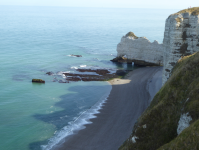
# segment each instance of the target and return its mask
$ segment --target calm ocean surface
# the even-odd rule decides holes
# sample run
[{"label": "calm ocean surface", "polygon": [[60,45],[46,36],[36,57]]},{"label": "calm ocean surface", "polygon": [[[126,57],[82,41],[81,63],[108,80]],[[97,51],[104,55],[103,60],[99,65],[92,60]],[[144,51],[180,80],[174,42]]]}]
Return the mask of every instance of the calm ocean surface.
[{"label": "calm ocean surface", "polygon": [[[130,31],[134,32],[138,36],[145,36],[151,41],[157,40],[161,44],[163,40],[165,20],[172,13],[178,10],[128,9],[96,8],[78,8],[56,7],[40,7],[0,6],[0,89],[0,150],[29,150],[49,149],[61,139],[66,136],[72,133],[74,129],[82,128],[82,124],[88,122],[87,119],[93,117],[93,115],[110,93],[111,87],[107,82],[78,82],[64,83],[52,82],[53,78],[63,79],[60,73],[66,71],[74,72],[74,68],[101,68],[118,69],[127,68],[126,64],[118,66],[109,61],[116,56],[116,47],[123,35]],[[34,84],[31,82],[32,78],[40,78],[45,80],[47,84]],[[80,58],[68,56],[73,53],[84,56]],[[50,71],[54,72],[54,76],[49,76],[44,73]],[[132,67],[127,69],[134,69]]]}]

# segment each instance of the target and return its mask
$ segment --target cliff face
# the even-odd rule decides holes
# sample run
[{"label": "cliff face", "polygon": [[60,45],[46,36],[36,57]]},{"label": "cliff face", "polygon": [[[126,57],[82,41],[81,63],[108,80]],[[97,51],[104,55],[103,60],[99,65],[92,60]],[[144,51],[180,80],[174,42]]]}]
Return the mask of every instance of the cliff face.
[{"label": "cliff face", "polygon": [[199,7],[195,7],[190,9],[186,9],[174,14],[170,15],[166,20],[163,44],[159,44],[155,40],[152,44],[146,37],[137,37],[134,33],[130,32],[125,36],[122,37],[121,42],[117,46],[117,57],[120,58],[126,56],[128,62],[135,62],[135,64],[147,65],[151,66],[152,65],[164,65],[162,81],[163,85],[168,79],[170,77],[172,68],[174,67],[176,63],[181,57],[189,55],[199,51]]},{"label": "cliff face", "polygon": [[199,132],[199,74],[199,70],[198,66],[199,62],[199,52],[190,56],[186,56],[178,61],[174,68],[172,69],[171,76],[168,80],[156,95],[152,101],[150,105],[141,116],[138,120],[134,127],[133,131],[130,137],[124,143],[120,148],[120,150],[156,150],[154,149],[163,150],[198,150]]},{"label": "cliff face", "polygon": [[199,66],[198,68],[199,60],[199,42],[199,8],[193,8],[191,9],[187,9],[171,15],[167,18],[164,36],[163,47],[164,68],[163,75],[163,86],[153,99],[150,105],[140,117],[134,127],[131,135],[120,148],[120,150],[152,150],[156,149],[161,150],[172,150],[176,149],[183,150],[199,150],[198,140],[199,141],[199,76]]},{"label": "cliff face", "polygon": [[163,63],[162,50],[163,52],[163,45],[158,43],[157,41],[154,41],[152,44],[147,38],[143,37],[137,37],[131,32],[130,31],[127,35],[122,37],[121,41],[117,46],[117,58],[125,56],[126,57],[128,61],[137,63],[138,65],[142,63],[147,65],[147,63],[157,65],[162,65]]},{"label": "cliff face", "polygon": [[186,56],[194,53],[195,52],[199,51],[199,16],[198,14],[199,8],[194,8],[190,9],[187,9],[171,15],[166,19],[165,31],[164,33],[163,48],[164,46],[163,55],[164,60],[163,65],[164,66],[163,73],[163,84],[165,83],[170,76],[171,75],[171,71],[174,66],[179,59],[183,56]]}]

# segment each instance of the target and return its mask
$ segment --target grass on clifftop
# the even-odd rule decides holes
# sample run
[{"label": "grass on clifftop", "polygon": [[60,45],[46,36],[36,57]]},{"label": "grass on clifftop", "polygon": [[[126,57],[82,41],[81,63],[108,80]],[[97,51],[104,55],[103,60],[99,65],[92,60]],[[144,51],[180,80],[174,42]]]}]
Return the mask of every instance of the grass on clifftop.
[{"label": "grass on clifftop", "polygon": [[191,13],[191,15],[199,15],[199,7],[195,7],[191,8],[182,10],[175,14],[186,13]]},{"label": "grass on clifftop", "polygon": [[[124,143],[120,148],[120,150],[153,150],[157,149],[162,150],[195,150],[199,149],[199,52],[192,55],[181,58],[173,69],[171,77],[169,79],[156,95],[150,105],[147,109],[138,120],[134,127],[133,131],[130,137]],[[177,135],[177,129],[180,116],[185,113],[189,113],[192,119],[189,127],[183,130],[181,134]],[[135,137],[136,142],[134,144],[131,137]]]},{"label": "grass on clifftop", "polygon": [[128,32],[125,36],[126,37],[130,37],[128,36],[133,37],[135,37],[133,38],[138,39],[138,37],[132,32]]}]

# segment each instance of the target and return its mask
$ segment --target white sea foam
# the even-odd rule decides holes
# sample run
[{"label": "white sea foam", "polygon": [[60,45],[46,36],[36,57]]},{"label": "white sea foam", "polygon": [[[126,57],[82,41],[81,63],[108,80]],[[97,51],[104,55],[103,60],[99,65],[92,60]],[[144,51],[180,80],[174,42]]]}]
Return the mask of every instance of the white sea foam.
[{"label": "white sea foam", "polygon": [[60,71],[56,73],[58,74],[56,75],[61,75],[62,76],[64,72]]},{"label": "white sea foam", "polygon": [[62,72],[64,71],[61,71],[57,72],[57,76],[58,75],[65,77],[66,76],[62,73],[70,73],[70,71],[66,71]]},{"label": "white sea foam", "polygon": [[117,70],[115,69],[109,69],[107,70],[111,73],[108,74],[112,74],[116,73]]},{"label": "white sea foam", "polygon": [[77,66],[73,66],[73,67],[70,68],[72,69],[78,69],[78,67]]},{"label": "white sea foam", "polygon": [[67,56],[72,57],[77,57],[72,55],[67,55]]},{"label": "white sea foam", "polygon": [[69,122],[67,126],[63,127],[60,131],[56,132],[55,132],[54,136],[50,139],[47,145],[43,145],[41,146],[42,150],[50,150],[56,146],[56,145],[61,144],[62,144],[64,138],[66,138],[68,136],[73,134],[74,132],[85,128],[85,126],[84,125],[93,123],[89,119],[96,118],[95,114],[98,114],[100,109],[101,109],[104,104],[105,103],[106,103],[107,98],[109,94],[108,92],[107,95],[106,95],[94,105],[89,109],[81,112],[79,116],[74,118],[74,121]]},{"label": "white sea foam", "polygon": [[88,65],[80,65],[81,68],[84,68]]},{"label": "white sea foam", "polygon": [[72,66],[71,69],[74,69],[85,68],[88,66],[86,65],[80,65],[78,66]]}]

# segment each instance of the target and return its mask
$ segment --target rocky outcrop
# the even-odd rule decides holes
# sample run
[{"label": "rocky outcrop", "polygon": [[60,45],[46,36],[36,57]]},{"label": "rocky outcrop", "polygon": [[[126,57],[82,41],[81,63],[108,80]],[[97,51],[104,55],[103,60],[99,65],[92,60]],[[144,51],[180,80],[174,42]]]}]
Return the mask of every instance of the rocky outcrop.
[{"label": "rocky outcrop", "polygon": [[[130,70],[125,70],[107,69],[93,69],[95,68],[89,69],[82,69],[78,68],[80,69],[75,69],[75,71],[69,72],[71,71],[63,72],[61,71],[57,73],[50,72],[46,72],[46,75],[53,76],[54,76],[53,80],[51,81],[55,82],[64,83],[68,83],[72,81],[76,81],[74,82],[81,81],[106,81],[110,80],[114,78],[120,78],[126,75]],[[33,79],[32,82],[46,83],[44,82],[40,79]]]},{"label": "rocky outcrop", "polygon": [[193,7],[195,8],[187,9],[183,10],[177,13],[170,15],[166,20],[165,31],[164,33],[163,48],[164,46],[163,55],[164,60],[163,65],[164,66],[163,73],[163,84],[165,83],[170,76],[171,75],[171,71],[174,66],[179,59],[183,56],[186,56],[198,51],[199,51],[199,7]]},{"label": "rocky outcrop", "polygon": [[41,83],[45,83],[45,81],[41,79],[32,79],[32,82]]},{"label": "rocky outcrop", "polygon": [[105,81],[109,80],[113,78],[121,78],[121,76],[125,76],[129,71],[130,70],[119,70],[115,71],[106,69],[76,69],[77,73],[63,73],[64,77],[65,75],[65,81],[67,81],[63,83],[69,83],[69,81]]},{"label": "rocky outcrop", "polygon": [[[127,61],[125,62],[130,63],[134,62],[135,65],[142,66],[153,66],[162,65],[163,63],[162,50],[163,52],[163,45],[158,43],[157,41],[152,42],[152,43],[145,37],[137,37],[133,32],[129,32],[129,33],[122,37],[121,41],[117,46],[117,58],[119,61],[117,62],[122,62]],[[121,58],[122,58],[124,57],[127,59],[122,61]]]}]

